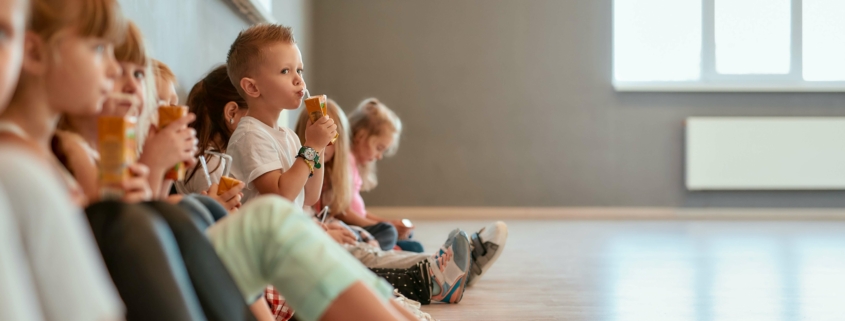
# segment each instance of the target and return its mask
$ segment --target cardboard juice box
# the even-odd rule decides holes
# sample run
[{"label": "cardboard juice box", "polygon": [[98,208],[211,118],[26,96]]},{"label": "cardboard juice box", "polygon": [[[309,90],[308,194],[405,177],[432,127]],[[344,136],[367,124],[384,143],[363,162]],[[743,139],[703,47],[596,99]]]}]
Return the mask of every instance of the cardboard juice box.
[{"label": "cardboard juice box", "polygon": [[[187,116],[188,112],[188,107],[184,106],[162,106],[158,108],[159,120],[158,128],[160,129],[181,118]],[[165,174],[165,179],[168,179],[176,181],[184,180],[186,168],[184,163],[177,164]]]},{"label": "cardboard juice box", "polygon": [[[317,95],[309,98],[305,99],[306,112],[307,112],[312,123],[318,120],[322,117],[328,114],[326,105],[327,99],[327,95]],[[337,139],[339,134],[335,134],[337,135],[332,139],[331,143],[334,143]]]},{"label": "cardboard juice box", "polygon": [[136,132],[136,126],[137,120],[132,117],[103,116],[98,119],[98,149],[100,153],[99,172],[100,183],[106,194],[117,194],[122,195],[121,183],[131,176],[128,167],[136,161],[137,157]]}]

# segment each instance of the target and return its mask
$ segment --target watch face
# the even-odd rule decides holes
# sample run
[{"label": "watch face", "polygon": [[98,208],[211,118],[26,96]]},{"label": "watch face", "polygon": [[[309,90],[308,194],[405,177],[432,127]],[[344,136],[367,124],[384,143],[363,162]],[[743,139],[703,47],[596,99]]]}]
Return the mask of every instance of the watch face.
[{"label": "watch face", "polygon": [[316,152],[314,149],[308,148],[304,151],[303,155],[309,160],[314,160],[315,156],[316,156]]}]

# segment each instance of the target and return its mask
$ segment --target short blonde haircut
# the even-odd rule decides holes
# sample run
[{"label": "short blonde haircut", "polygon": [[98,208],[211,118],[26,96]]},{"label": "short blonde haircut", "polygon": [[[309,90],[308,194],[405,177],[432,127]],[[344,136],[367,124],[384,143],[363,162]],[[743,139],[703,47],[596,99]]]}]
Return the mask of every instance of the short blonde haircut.
[{"label": "short blonde haircut", "polygon": [[[398,149],[399,143],[399,137],[402,131],[402,123],[398,116],[385,105],[375,98],[371,98],[363,100],[356,109],[349,116],[349,122],[353,144],[357,139],[358,135],[364,135],[363,139],[368,139],[373,136],[390,135],[394,135],[394,143],[385,153],[386,156],[391,156],[395,154]],[[358,164],[360,174],[363,180],[362,191],[368,191],[376,187],[378,183],[376,172],[375,162],[371,162],[367,164]]]},{"label": "short blonde haircut", "polygon": [[241,32],[231,46],[227,56],[227,68],[229,77],[241,96],[246,96],[240,85],[241,79],[249,76],[255,66],[263,62],[262,50],[272,44],[281,43],[295,44],[292,28],[277,24],[256,24]]}]

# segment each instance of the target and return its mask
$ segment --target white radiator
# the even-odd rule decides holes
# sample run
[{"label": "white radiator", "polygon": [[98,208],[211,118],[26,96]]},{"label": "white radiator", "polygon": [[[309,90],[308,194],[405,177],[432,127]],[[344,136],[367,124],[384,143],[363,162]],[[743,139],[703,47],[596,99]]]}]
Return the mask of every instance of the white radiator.
[{"label": "white radiator", "polygon": [[686,186],[688,190],[832,190],[845,189],[845,118],[720,118],[695,117],[687,119],[686,130]]}]

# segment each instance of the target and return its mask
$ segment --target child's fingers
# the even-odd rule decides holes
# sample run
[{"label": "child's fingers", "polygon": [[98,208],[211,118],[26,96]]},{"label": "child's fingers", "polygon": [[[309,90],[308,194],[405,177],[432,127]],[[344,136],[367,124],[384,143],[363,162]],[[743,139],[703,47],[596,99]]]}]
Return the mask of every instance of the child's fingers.
[{"label": "child's fingers", "polygon": [[196,115],[190,112],[189,114],[174,121],[167,125],[163,130],[180,131],[184,129],[191,123],[196,119]]},{"label": "child's fingers", "polygon": [[353,236],[344,235],[344,239],[345,243],[350,244],[354,244],[357,242],[357,238],[356,238]]},{"label": "child's fingers", "polygon": [[228,201],[226,203],[225,207],[229,210],[236,208],[237,204],[239,204],[241,199],[241,197],[236,195],[236,196],[231,199]]},{"label": "child's fingers", "polygon": [[[225,200],[229,201],[236,198],[236,197],[240,195],[240,193],[243,188],[243,184],[241,183],[230,189],[224,193],[220,195],[221,198]],[[240,199],[239,196],[238,199]]]},{"label": "child's fingers", "polygon": [[149,168],[145,165],[140,163],[136,163],[128,166],[130,173],[133,177],[147,177],[149,174]]},{"label": "child's fingers", "polygon": [[217,196],[217,193],[219,188],[219,184],[215,183],[212,183],[212,184],[208,190],[208,195]]},{"label": "child's fingers", "polygon": [[324,125],[330,121],[331,121],[331,118],[327,116],[324,116],[320,118],[314,123],[317,125],[323,126]]}]

